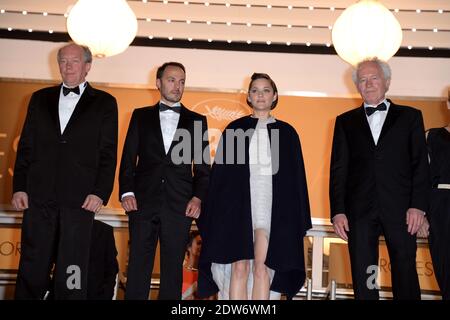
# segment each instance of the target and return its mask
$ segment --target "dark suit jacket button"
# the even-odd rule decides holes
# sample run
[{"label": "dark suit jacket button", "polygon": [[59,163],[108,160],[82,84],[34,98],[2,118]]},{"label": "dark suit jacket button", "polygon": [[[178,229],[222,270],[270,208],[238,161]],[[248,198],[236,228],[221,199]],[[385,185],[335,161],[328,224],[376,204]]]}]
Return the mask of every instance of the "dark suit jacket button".
[{"label": "dark suit jacket button", "polygon": [[65,144],[68,142],[65,140],[61,140],[60,142],[61,144]]},{"label": "dark suit jacket button", "polygon": [[165,179],[161,179],[161,183],[165,183]]},{"label": "dark suit jacket button", "polygon": [[382,160],[383,157],[380,155],[376,155],[375,158],[377,160]]}]

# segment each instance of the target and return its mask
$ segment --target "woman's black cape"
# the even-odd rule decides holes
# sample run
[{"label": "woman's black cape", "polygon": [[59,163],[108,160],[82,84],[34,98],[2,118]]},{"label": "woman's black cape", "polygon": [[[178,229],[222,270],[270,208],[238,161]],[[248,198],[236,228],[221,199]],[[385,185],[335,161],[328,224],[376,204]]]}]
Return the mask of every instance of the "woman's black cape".
[{"label": "woman's black cape", "polygon": [[[212,277],[211,262],[225,264],[245,259],[254,259],[253,236],[251,212],[248,156],[248,150],[252,130],[256,127],[257,119],[247,116],[231,122],[223,133],[218,147],[211,173],[208,195],[203,204],[201,215],[197,222],[203,240],[200,258],[198,288],[200,297],[210,296],[219,290]],[[305,282],[305,268],[303,239],[307,230],[311,228],[310,210],[303,158],[299,138],[294,128],[283,121],[276,120],[276,122],[268,124],[269,135],[271,143],[273,176],[272,185],[273,189],[272,212],[270,236],[265,264],[275,271],[270,290],[286,294],[289,299],[296,295]]]}]

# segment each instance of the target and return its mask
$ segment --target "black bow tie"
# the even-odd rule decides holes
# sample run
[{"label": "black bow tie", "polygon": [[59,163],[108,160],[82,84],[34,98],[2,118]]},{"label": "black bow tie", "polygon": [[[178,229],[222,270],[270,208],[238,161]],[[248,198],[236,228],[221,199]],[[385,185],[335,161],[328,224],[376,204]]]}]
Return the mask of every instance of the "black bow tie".
[{"label": "black bow tie", "polygon": [[385,103],[381,103],[376,107],[366,107],[365,109],[367,116],[370,116],[377,111],[383,111],[387,110],[387,107]]},{"label": "black bow tie", "polygon": [[181,107],[182,106],[173,106],[171,107],[163,103],[160,103],[159,106],[159,110],[162,112],[167,110],[171,110],[175,112],[180,113]]},{"label": "black bow tie", "polygon": [[70,88],[63,86],[63,95],[66,96],[71,92],[73,92],[78,95],[80,94],[80,91],[79,86],[73,87],[74,88]]}]

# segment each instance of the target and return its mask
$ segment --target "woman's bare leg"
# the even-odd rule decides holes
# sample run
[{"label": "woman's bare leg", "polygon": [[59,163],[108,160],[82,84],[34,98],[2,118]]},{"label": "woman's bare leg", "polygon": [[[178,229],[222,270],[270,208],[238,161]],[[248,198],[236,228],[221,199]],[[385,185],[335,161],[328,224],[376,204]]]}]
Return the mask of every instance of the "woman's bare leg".
[{"label": "woman's bare leg", "polygon": [[256,229],[254,234],[255,243],[254,241],[255,258],[253,266],[253,281],[252,300],[268,300],[270,293],[270,282],[269,271],[265,263],[268,247],[268,239],[266,231],[263,229]]},{"label": "woman's bare leg", "polygon": [[249,273],[249,260],[241,260],[236,262],[232,263],[231,270],[231,276],[230,291],[229,296],[230,300],[248,300],[247,288],[247,284]]}]

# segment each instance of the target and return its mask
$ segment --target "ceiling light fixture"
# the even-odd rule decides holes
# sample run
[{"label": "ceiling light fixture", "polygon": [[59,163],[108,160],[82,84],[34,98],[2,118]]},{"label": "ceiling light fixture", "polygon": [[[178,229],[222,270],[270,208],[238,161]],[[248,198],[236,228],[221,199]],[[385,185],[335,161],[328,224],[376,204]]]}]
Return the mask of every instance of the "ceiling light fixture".
[{"label": "ceiling light fixture", "polygon": [[332,38],[334,47],[341,58],[350,64],[355,65],[365,58],[374,57],[384,60],[390,59],[399,49],[402,41],[402,30],[400,24],[391,11],[390,11],[379,2],[374,0],[361,0],[345,9],[335,22],[332,29]]},{"label": "ceiling light fixture", "polygon": [[69,34],[73,41],[79,44],[88,46],[95,57],[104,57],[116,55],[126,50],[135,37],[137,30],[137,20],[135,14],[125,0],[80,0],[72,7],[67,20],[67,29]]}]

